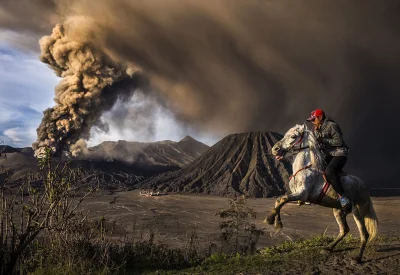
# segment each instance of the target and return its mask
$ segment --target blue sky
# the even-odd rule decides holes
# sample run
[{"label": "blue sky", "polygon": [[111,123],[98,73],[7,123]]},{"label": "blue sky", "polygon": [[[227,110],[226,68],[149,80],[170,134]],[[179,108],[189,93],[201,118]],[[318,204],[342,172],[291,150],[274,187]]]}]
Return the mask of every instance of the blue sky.
[{"label": "blue sky", "polygon": [[[2,40],[0,43],[0,140],[6,144],[15,147],[25,147],[30,146],[36,139],[36,129],[40,123],[43,110],[54,105],[53,98],[54,88],[60,80],[49,67],[39,60],[39,52],[26,51],[26,48],[18,48]],[[194,134],[192,130],[179,126],[171,113],[166,110],[161,110],[159,114],[155,116],[154,127],[154,135],[148,136],[143,129],[135,129],[129,125],[126,127],[115,127],[107,114],[103,115],[103,119],[110,124],[110,131],[107,133],[99,133],[92,130],[92,137],[88,144],[92,146],[107,140],[150,141],[163,140],[178,140],[187,135],[191,135],[205,143],[211,145],[217,141],[214,137],[205,135]]]},{"label": "blue sky", "polygon": [[44,64],[39,61],[37,54],[32,52],[28,53],[24,53],[4,43],[0,43],[0,140],[9,145],[17,147],[21,147],[30,146],[36,139],[36,128],[40,123],[43,110],[53,105],[53,91],[58,79],[52,71]]}]

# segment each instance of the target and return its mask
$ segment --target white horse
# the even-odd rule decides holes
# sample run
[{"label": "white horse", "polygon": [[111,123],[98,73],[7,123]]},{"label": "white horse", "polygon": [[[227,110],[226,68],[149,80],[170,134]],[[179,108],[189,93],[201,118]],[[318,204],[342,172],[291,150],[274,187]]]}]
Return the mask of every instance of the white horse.
[{"label": "white horse", "polygon": [[[282,196],[277,199],[274,209],[264,222],[275,225],[275,228],[281,229],[282,225],[280,217],[280,210],[287,202],[292,201],[310,202],[324,206],[333,208],[333,212],[339,226],[340,232],[335,240],[322,250],[322,252],[332,252],[334,248],[343,238],[350,231],[346,219],[347,214],[342,209],[338,200],[338,195],[326,180],[323,168],[323,156],[317,146],[317,143],[311,131],[309,131],[305,125],[297,125],[288,131],[282,139],[273,146],[272,152],[279,160],[288,153],[295,155],[293,165],[293,174],[290,179],[289,184],[290,194]],[[368,191],[362,180],[352,175],[341,175],[341,181],[345,194],[353,203],[352,213],[360,233],[361,244],[358,256],[353,258],[354,262],[361,263],[364,250],[367,242],[372,240],[377,235],[378,227],[378,220]]]}]

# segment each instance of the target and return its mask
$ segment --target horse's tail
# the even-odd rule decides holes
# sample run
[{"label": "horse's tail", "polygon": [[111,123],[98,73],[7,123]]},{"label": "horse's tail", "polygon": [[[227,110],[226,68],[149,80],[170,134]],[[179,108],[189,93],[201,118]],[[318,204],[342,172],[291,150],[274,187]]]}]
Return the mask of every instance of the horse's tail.
[{"label": "horse's tail", "polygon": [[377,235],[378,231],[378,219],[371,199],[370,197],[366,207],[365,212],[364,220],[366,228],[369,234],[369,238],[368,241],[372,241]]}]

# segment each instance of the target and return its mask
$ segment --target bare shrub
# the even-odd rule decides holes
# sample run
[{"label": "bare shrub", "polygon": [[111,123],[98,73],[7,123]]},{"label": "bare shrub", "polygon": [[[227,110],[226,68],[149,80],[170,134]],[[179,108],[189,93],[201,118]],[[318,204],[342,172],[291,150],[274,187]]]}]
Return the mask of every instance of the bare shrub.
[{"label": "bare shrub", "polygon": [[76,184],[79,180],[76,171],[68,168],[68,163],[54,165],[51,159],[51,153],[48,149],[45,155],[39,161],[39,166],[42,172],[42,187],[34,187],[29,178],[20,187],[15,187],[9,186],[9,180],[11,173],[6,173],[2,181],[0,188],[0,271],[1,274],[12,274],[19,261],[21,269],[32,264],[31,261],[26,261],[26,253],[32,253],[32,249],[39,249],[34,241],[45,235],[51,236],[54,232],[66,232],[82,223],[85,219],[85,215],[78,212],[78,208],[82,201],[92,192],[92,188],[79,198],[76,198],[77,195]]},{"label": "bare shrub", "polygon": [[248,253],[254,253],[256,249],[256,245],[260,236],[265,233],[261,230],[257,229],[255,224],[250,221],[255,219],[256,215],[253,209],[247,206],[246,200],[244,196],[238,198],[230,199],[230,208],[226,209],[221,209],[215,214],[224,220],[219,225],[221,232],[221,239],[233,252]]}]

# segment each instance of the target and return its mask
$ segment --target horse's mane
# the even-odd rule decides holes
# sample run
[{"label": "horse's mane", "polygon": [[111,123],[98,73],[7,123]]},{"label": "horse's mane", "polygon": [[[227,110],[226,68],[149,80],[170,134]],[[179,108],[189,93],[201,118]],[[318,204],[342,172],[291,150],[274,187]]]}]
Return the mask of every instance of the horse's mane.
[{"label": "horse's mane", "polygon": [[319,150],[317,141],[312,131],[308,130],[306,126],[304,128],[305,133],[307,133],[310,150],[312,154],[311,153],[311,158],[312,164],[315,164],[317,169],[323,171],[324,167],[323,162],[324,162],[324,158],[322,152]]}]

